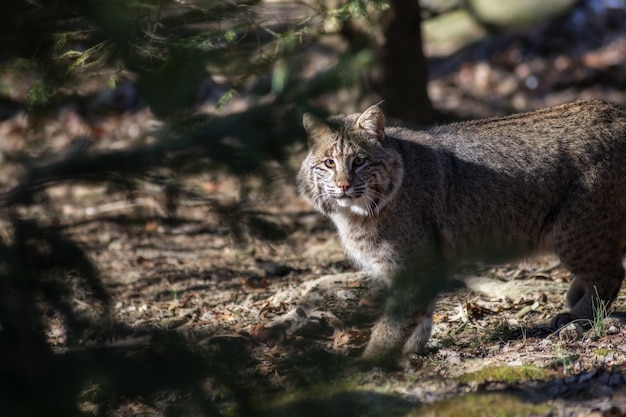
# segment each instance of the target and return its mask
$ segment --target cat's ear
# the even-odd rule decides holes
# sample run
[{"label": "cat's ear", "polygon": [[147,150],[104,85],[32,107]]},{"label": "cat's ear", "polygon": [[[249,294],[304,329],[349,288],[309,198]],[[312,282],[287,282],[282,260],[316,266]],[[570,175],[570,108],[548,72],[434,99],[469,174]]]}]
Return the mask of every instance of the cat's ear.
[{"label": "cat's ear", "polygon": [[383,111],[378,105],[373,105],[363,112],[358,118],[356,122],[356,127],[365,131],[368,135],[376,137],[379,141],[383,141],[385,136],[384,134],[385,118]]},{"label": "cat's ear", "polygon": [[303,118],[303,126],[306,132],[308,137],[308,141],[309,145],[313,145],[317,137],[331,133],[331,130],[327,123],[311,113],[304,113]]}]

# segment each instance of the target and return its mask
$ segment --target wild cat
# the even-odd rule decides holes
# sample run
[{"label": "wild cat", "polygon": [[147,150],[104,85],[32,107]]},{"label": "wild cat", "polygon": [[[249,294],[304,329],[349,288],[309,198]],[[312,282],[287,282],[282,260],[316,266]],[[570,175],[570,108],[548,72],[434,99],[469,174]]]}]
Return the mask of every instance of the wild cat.
[{"label": "wild cat", "polygon": [[586,100],[522,114],[445,125],[422,131],[385,126],[385,117],[379,106],[373,106],[359,114],[341,115],[322,121],[307,113],[302,120],[308,136],[309,151],[297,175],[299,193],[315,208],[332,219],[348,257],[386,282],[390,290],[383,315],[374,327],[362,358],[373,361],[385,361],[421,351],[430,337],[435,296],[456,266],[469,261],[496,261],[547,251],[554,252],[575,277],[565,298],[570,311],[553,317],[551,324],[555,329],[575,319],[590,319],[597,298],[607,306],[616,299],[624,276],[622,257],[626,241],[626,114],[623,108],[598,100]]}]

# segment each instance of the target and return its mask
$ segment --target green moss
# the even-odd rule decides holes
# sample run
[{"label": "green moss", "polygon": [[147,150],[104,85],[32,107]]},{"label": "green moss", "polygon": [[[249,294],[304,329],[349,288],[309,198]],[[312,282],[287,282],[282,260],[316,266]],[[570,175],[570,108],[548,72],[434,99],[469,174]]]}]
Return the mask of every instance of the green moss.
[{"label": "green moss", "polygon": [[551,410],[547,405],[531,403],[515,396],[496,393],[488,393],[486,394],[472,394],[443,401],[426,406],[419,409],[408,415],[407,417],[481,417],[485,416],[494,417],[523,417],[531,415],[536,415],[549,414]]},{"label": "green moss", "polygon": [[508,383],[512,383],[521,382],[534,379],[545,379],[548,375],[548,371],[544,369],[528,365],[523,366],[499,366],[487,367],[474,372],[462,375],[458,379],[461,383],[467,383],[476,382],[480,383],[488,381],[500,381]]},{"label": "green moss", "polygon": [[595,349],[592,353],[597,356],[601,357],[605,357],[612,353],[613,352],[609,349],[603,348],[597,348],[599,349]]},{"label": "green moss", "polygon": [[[302,391],[281,394],[275,397],[258,398],[258,402],[252,402],[257,415],[265,417],[317,417],[321,416],[328,417],[357,417],[365,415],[371,416],[404,417],[415,405],[395,393],[386,394],[367,390],[344,390],[331,384],[328,388],[331,392],[321,392],[322,387],[307,391]],[[241,409],[233,408],[226,413],[227,416],[235,416],[244,414]]]}]

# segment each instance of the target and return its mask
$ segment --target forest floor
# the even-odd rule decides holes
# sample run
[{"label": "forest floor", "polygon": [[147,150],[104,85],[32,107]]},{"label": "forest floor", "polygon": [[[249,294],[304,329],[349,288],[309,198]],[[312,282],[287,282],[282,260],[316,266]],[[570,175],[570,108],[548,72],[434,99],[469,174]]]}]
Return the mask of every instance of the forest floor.
[{"label": "forest floor", "polygon": [[[380,313],[380,304],[374,296],[376,284],[348,264],[330,224],[298,198],[288,173],[269,187],[210,173],[192,180],[199,189],[225,202],[238,200],[243,187],[254,189],[248,197],[251,208],[261,210],[290,231],[286,242],[270,243],[252,238],[237,244],[208,206],[182,200],[175,223],[166,221],[161,197],[156,190],[142,189],[131,202],[126,195],[99,187],[64,185],[49,189],[49,198],[62,209],[56,215],[68,234],[85,248],[111,294],[114,319],[127,325],[125,333],[107,335],[105,345],[124,347],[159,343],[145,336],[147,329],[179,333],[197,348],[222,353],[235,380],[253,403],[268,410],[269,415],[384,416],[626,416],[626,292],[619,295],[612,318],[555,335],[546,325],[554,314],[564,309],[563,298],[571,277],[554,258],[546,257],[501,265],[479,266],[466,278],[466,287],[440,295],[434,318],[434,332],[425,355],[414,358],[410,370],[364,369],[352,366],[368,340],[370,328]],[[577,51],[556,52],[555,45],[568,45],[568,32],[548,26],[533,35],[508,35],[445,58],[432,58],[429,92],[436,108],[460,117],[482,117],[536,108],[584,97],[597,97],[624,104],[626,100],[626,30],[613,30],[600,39],[586,40]],[[100,126],[102,149],[124,146],[124,135],[134,136],[152,122],[148,109],[121,115]],[[49,126],[46,146],[63,148],[71,136],[85,127],[71,109],[60,110],[57,124]],[[164,416],[154,401],[128,400],[114,412],[116,416]],[[238,402],[233,393],[222,386],[208,382],[206,389],[214,403],[226,412]],[[280,332],[268,330],[268,324],[299,307],[303,327]],[[14,138],[11,146],[31,146],[17,138],[23,134],[23,120],[18,115],[0,124],[3,135]],[[48,336],[54,346],[63,347],[66,335],[61,321],[51,317]],[[93,307],[78,294],[74,301],[76,310],[87,312]],[[295,149],[290,168],[292,173],[303,155],[303,149]],[[0,170],[3,180],[17,174],[6,164]],[[183,399],[173,395],[159,400],[164,406]],[[86,399],[79,405],[86,411],[96,406]],[[100,335],[83,340],[87,346]]]},{"label": "forest floor", "polygon": [[[286,243],[274,244],[253,240],[238,248],[217,222],[212,224],[203,208],[188,208],[175,227],[157,220],[143,221],[122,215],[79,215],[126,204],[122,195],[118,201],[107,198],[86,208],[84,194],[74,201],[62,192],[69,234],[83,244],[99,269],[114,301],[114,318],[136,331],[107,335],[107,346],[136,347],[157,342],[146,336],[146,330],[181,333],[193,346],[226,356],[229,369],[252,399],[269,408],[269,415],[389,416],[472,415],[611,416],[626,415],[626,330],[623,313],[626,295],[620,295],[615,305],[616,312],[606,321],[556,334],[546,326],[552,316],[563,309],[563,299],[570,277],[554,258],[547,257],[511,264],[478,267],[466,280],[467,287],[441,294],[434,317],[434,331],[425,356],[414,358],[410,369],[362,369],[354,366],[381,308],[373,294],[378,287],[367,275],[351,270],[328,222],[307,208],[287,185],[257,202],[272,211],[292,231]],[[118,410],[118,416],[162,415],[152,403],[143,404],[134,400]],[[297,321],[302,327],[291,325],[279,331],[267,327],[299,306],[303,308]],[[235,401],[231,392],[209,384],[207,388],[216,403],[227,410]],[[49,336],[54,345],[64,346],[63,323],[51,320]],[[75,299],[77,311],[91,309],[88,300]],[[175,396],[163,402],[181,400]],[[224,186],[210,182],[207,187]]]},{"label": "forest floor", "polygon": [[[546,325],[552,316],[563,309],[563,299],[570,277],[557,261],[548,257],[520,263],[478,268],[466,281],[468,287],[441,295],[434,318],[434,333],[425,355],[414,359],[410,369],[359,369],[354,363],[368,339],[371,326],[381,311],[371,290],[377,287],[366,275],[354,272],[344,260],[344,254],[327,221],[314,214],[289,191],[282,190],[279,197],[268,198],[263,204],[276,204],[275,210],[293,231],[284,245],[253,241],[237,249],[228,235],[206,219],[204,210],[189,210],[181,224],[171,227],[156,220],[127,222],[125,217],[94,216],[80,225],[70,226],[67,231],[87,248],[114,300],[114,318],[137,332],[108,335],[107,346],[127,347],[159,342],[146,337],[146,329],[180,333],[199,349],[213,350],[228,357],[229,369],[239,380],[243,390],[272,410],[269,415],[328,415],[332,416],[445,415],[505,415],[580,416],[584,415],[613,416],[626,414],[626,329],[623,318],[626,295],[620,295],[610,320],[555,335]],[[301,305],[300,328],[292,325],[281,331],[267,330],[273,320],[291,312]],[[129,401],[118,416],[162,415],[154,406]],[[231,393],[214,385],[207,388],[218,405],[227,408],[235,401]],[[64,333],[61,322],[50,322],[50,341],[63,347]],[[85,209],[85,197],[65,202],[68,219]],[[87,301],[75,300],[77,310],[91,308]],[[108,199],[86,209],[110,206],[114,202]]]}]

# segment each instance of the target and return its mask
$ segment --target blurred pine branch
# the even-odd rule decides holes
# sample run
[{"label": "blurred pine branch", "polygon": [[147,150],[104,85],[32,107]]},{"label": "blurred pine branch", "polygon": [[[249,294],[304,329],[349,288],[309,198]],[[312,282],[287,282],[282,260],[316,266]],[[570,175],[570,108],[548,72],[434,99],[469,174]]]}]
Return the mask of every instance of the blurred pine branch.
[{"label": "blurred pine branch", "polygon": [[[75,96],[74,85],[105,73],[109,89],[115,87],[123,73],[133,74],[140,98],[162,123],[150,141],[141,141],[119,150],[95,151],[89,145],[91,137],[74,137],[76,146],[56,155],[28,150],[4,155],[3,160],[20,166],[23,173],[16,185],[0,193],[0,212],[4,219],[0,240],[0,415],[59,416],[85,415],[77,408],[77,398],[100,405],[100,415],[106,415],[122,399],[137,396],[147,399],[167,388],[191,394],[192,403],[206,415],[220,415],[201,390],[203,381],[213,378],[232,392],[244,412],[253,413],[237,383],[221,364],[229,362],[227,356],[207,358],[191,350],[180,338],[169,335],[140,352],[112,350],[103,343],[84,349],[79,342],[87,330],[104,334],[121,325],[113,322],[109,313],[111,301],[97,271],[80,245],[64,234],[53,214],[57,209],[44,192],[56,184],[116,184],[132,192],[138,181],[151,182],[163,187],[168,214],[176,211],[178,198],[188,191],[181,190],[178,179],[204,172],[221,171],[240,177],[272,178],[273,163],[284,163],[290,146],[304,137],[300,125],[302,111],[318,111],[310,103],[338,88],[355,85],[374,60],[370,51],[344,56],[336,65],[307,80],[302,78],[302,49],[324,33],[324,22],[367,15],[368,7],[385,7],[382,1],[352,0],[332,10],[321,3],[308,8],[308,14],[278,21],[260,15],[258,4],[220,0],[194,1],[151,0],[6,0],[0,16],[0,71],[31,82],[23,102],[31,124],[45,125],[60,105]],[[209,207],[219,215],[239,240],[251,235],[270,240],[285,238],[285,231],[261,213],[246,206],[245,201],[226,207],[213,200]],[[227,114],[198,112],[196,94],[201,83],[209,76],[228,76],[233,86],[222,95],[217,110],[250,85],[257,96],[246,110]],[[47,315],[58,313],[68,331],[67,346],[60,349],[48,345],[44,321]],[[74,310],[71,301],[78,286],[90,293],[94,315],[86,316]],[[49,217],[34,216],[29,209],[42,205]],[[89,396],[91,385],[97,394]]]}]

